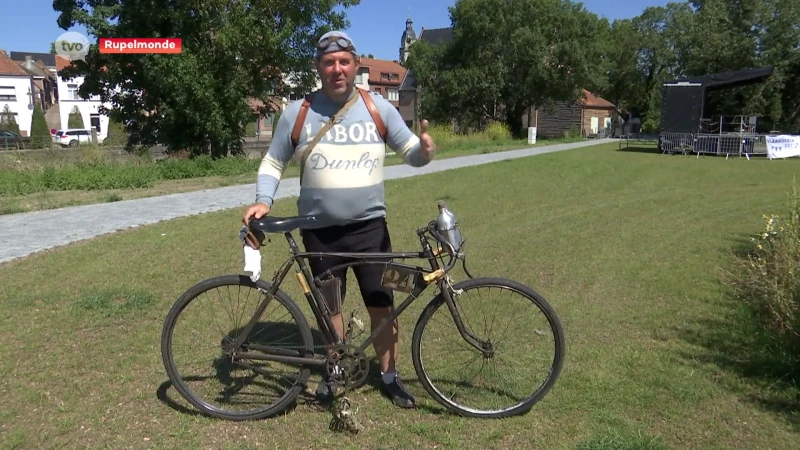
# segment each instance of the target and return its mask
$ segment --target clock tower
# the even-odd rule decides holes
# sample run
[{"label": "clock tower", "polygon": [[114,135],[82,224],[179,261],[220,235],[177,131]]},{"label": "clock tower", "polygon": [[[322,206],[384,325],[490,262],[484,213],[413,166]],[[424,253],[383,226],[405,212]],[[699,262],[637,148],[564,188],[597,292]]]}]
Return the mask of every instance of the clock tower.
[{"label": "clock tower", "polygon": [[405,63],[410,51],[410,46],[417,40],[416,35],[413,29],[413,23],[410,17],[406,21],[406,27],[402,35],[401,41],[401,45],[399,51],[399,61],[401,65],[405,65]]}]

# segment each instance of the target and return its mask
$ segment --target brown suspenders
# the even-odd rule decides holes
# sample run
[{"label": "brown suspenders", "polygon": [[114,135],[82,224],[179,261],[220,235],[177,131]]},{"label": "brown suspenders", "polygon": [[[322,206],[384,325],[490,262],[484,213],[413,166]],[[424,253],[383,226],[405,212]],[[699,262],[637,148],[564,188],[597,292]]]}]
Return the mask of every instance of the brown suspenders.
[{"label": "brown suspenders", "polygon": [[[387,130],[385,125],[374,102],[366,90],[356,87],[376,125],[378,132],[382,139],[386,142],[387,136]],[[300,108],[291,136],[292,144],[295,148],[298,144],[307,113],[314,96],[314,92],[306,96]]]}]

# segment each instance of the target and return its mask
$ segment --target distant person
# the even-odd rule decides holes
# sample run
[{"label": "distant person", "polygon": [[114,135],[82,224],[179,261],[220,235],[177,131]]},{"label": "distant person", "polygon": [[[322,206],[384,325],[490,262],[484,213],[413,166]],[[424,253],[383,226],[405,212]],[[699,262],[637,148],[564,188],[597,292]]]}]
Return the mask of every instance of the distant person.
[{"label": "distant person", "polygon": [[[421,134],[418,138],[406,125],[396,108],[383,97],[357,88],[355,82],[360,60],[354,44],[346,33],[334,30],[322,36],[318,42],[314,63],[320,76],[322,87],[304,100],[292,101],[282,113],[273,134],[271,145],[260,166],[257,181],[256,203],[248,208],[242,217],[246,224],[253,218],[261,218],[269,212],[285,166],[293,157],[301,162],[301,189],[297,203],[299,215],[315,215],[318,221],[314,228],[301,230],[303,244],[308,252],[392,252],[392,246],[386,221],[383,168],[387,145],[413,167],[423,167],[434,158],[435,145],[427,130],[427,121],[421,122]],[[415,400],[402,383],[396,369],[398,332],[396,321],[376,338],[373,345],[379,360],[382,377],[381,389],[398,407],[415,407]],[[373,329],[394,310],[394,296],[391,290],[382,286],[382,265],[361,265],[353,268],[364,303],[369,312]],[[328,257],[308,261],[315,277],[344,260]],[[304,155],[306,149],[329,120],[342,108],[348,106],[340,120],[327,131],[309,153]],[[317,389],[317,396],[322,400],[332,395],[329,379],[325,378]],[[344,326],[340,312],[331,318],[339,336],[343,335]],[[341,280],[341,296],[344,301],[346,273],[342,270],[333,274]]]}]

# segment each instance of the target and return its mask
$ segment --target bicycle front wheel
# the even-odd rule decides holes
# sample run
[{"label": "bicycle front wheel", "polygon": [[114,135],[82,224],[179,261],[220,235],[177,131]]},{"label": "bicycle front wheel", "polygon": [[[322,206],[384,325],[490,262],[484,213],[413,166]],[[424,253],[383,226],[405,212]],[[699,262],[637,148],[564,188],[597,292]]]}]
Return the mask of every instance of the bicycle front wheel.
[{"label": "bicycle front wheel", "polygon": [[[310,368],[271,361],[252,360],[242,361],[232,357],[226,348],[238,339],[243,329],[255,314],[257,308],[265,299],[270,284],[262,279],[255,283],[248,277],[241,275],[226,275],[205,280],[186,291],[176,302],[170,311],[163,326],[161,344],[162,358],[169,378],[176,389],[187,401],[207,415],[228,420],[252,420],[264,418],[284,411],[302,391],[310,374]],[[301,311],[285,292],[278,290],[256,322],[240,350],[254,352],[266,348],[290,355],[307,356],[313,353],[313,339],[310,327]]]},{"label": "bicycle front wheel", "polygon": [[458,317],[467,331],[485,346],[480,350],[469,343],[462,337],[444,297],[440,294],[428,304],[417,322],[412,339],[412,357],[417,376],[428,394],[453,413],[463,416],[482,418],[502,418],[526,413],[547,394],[559,377],[565,357],[565,338],[561,323],[551,305],[540,295],[529,287],[513,281],[499,278],[473,278],[456,284],[452,287],[461,294],[453,295]]}]

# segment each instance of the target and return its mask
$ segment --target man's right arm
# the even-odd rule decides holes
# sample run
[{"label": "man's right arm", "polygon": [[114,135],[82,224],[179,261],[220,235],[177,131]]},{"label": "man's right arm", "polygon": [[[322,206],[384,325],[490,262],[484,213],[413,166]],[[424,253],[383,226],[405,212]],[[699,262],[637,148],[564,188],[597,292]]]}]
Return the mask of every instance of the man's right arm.
[{"label": "man's right arm", "polygon": [[291,135],[298,108],[294,105],[290,105],[283,111],[273,132],[272,140],[267,153],[262,160],[258,172],[256,188],[256,203],[263,203],[271,207],[284,169],[294,153],[294,148],[291,141]]}]

